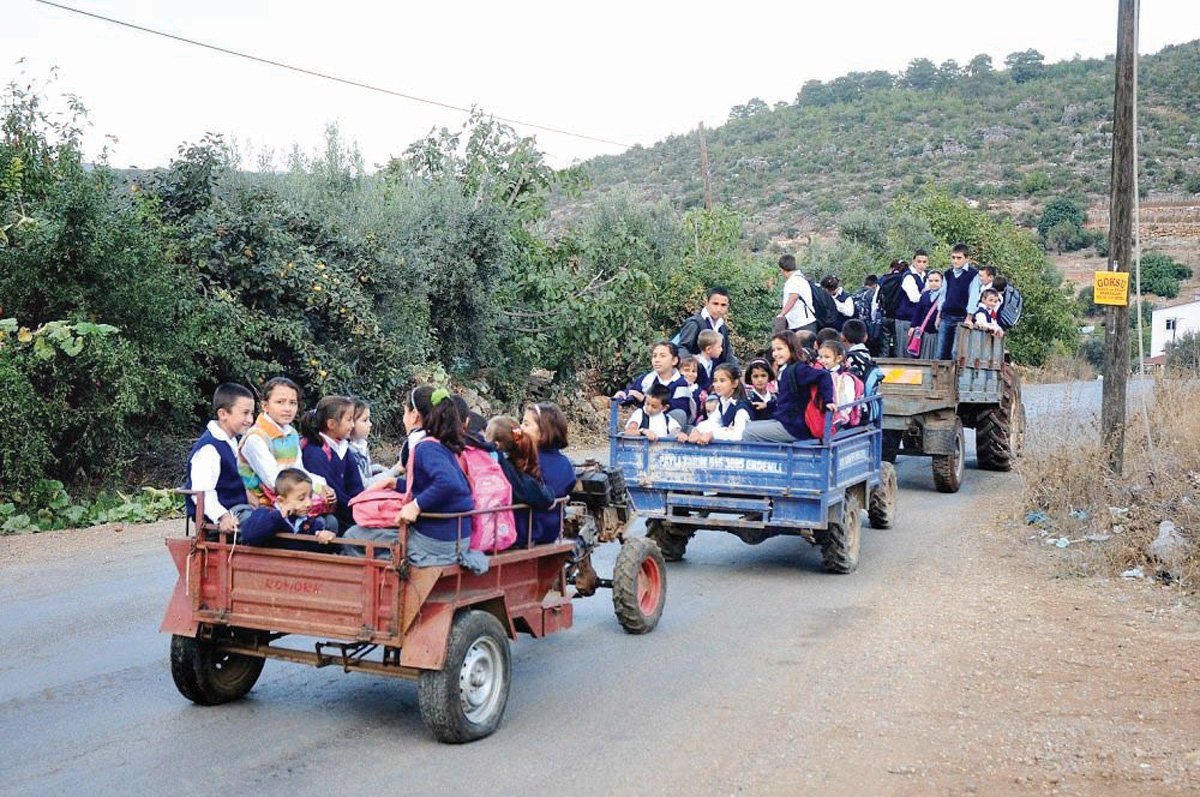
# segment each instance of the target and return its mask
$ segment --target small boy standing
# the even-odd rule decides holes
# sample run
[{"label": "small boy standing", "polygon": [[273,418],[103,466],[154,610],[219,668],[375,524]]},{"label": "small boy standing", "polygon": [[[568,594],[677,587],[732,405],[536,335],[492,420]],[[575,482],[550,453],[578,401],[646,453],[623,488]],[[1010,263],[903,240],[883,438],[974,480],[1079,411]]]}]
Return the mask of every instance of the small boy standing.
[{"label": "small boy standing", "polygon": [[[250,429],[254,422],[255,401],[252,393],[242,385],[226,383],[219,386],[214,393],[212,404],[215,418],[208,423],[206,430],[191,448],[185,489],[204,492],[204,518],[215,525],[222,531],[236,531],[241,520],[251,513],[252,507],[248,504],[246,488],[238,469],[238,438]],[[192,517],[196,515],[196,503],[189,494],[186,499],[188,515]]]},{"label": "small boy standing", "polygon": [[994,288],[985,288],[981,293],[979,306],[969,320],[968,326],[986,331],[998,338],[1004,336],[1004,331],[998,323],[998,311],[1001,303],[1000,294]]},{"label": "small boy standing", "polygon": [[670,398],[670,393],[666,387],[655,384],[646,395],[643,407],[634,411],[626,424],[625,431],[627,435],[644,436],[652,442],[662,438],[676,437],[686,439],[678,422],[664,412]]},{"label": "small boy standing", "polygon": [[274,506],[260,506],[244,520],[241,526],[241,539],[245,544],[253,546],[273,546],[313,550],[309,545],[295,545],[293,541],[275,541],[275,535],[281,533],[314,535],[317,542],[324,546],[336,539],[336,534],[325,528],[322,519],[307,517],[312,503],[312,478],[299,468],[285,468],[276,476],[276,497]]},{"label": "small boy standing", "polygon": [[690,392],[689,411],[686,426],[690,426],[703,418],[704,402],[706,394],[697,383],[699,366],[695,358],[691,356],[685,356],[680,359],[678,369],[686,381]]},{"label": "small boy standing", "polygon": [[697,346],[699,353],[694,357],[698,365],[698,370],[696,383],[702,391],[709,392],[712,385],[714,366],[720,359],[723,349],[723,339],[719,332],[712,330],[706,330],[698,334],[697,341]]}]

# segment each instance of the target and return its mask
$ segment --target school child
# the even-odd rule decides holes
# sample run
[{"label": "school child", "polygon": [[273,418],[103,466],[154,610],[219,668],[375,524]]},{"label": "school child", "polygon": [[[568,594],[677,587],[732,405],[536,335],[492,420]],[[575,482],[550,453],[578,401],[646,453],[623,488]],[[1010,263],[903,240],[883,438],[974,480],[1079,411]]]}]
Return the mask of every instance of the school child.
[{"label": "school child", "polygon": [[[845,363],[847,370],[863,383],[863,398],[879,395],[884,374],[872,357],[868,345],[868,326],[858,319],[852,319],[847,321],[843,329],[843,339],[847,346]],[[862,423],[877,421],[882,413],[882,402],[874,402],[862,405],[860,415]],[[930,358],[935,353],[936,335],[931,334],[927,336],[933,340],[930,344]]]},{"label": "school child", "polygon": [[[511,416],[497,416],[488,421],[483,437],[495,447],[497,458],[513,490],[513,503],[527,505],[529,510],[514,510],[518,530],[523,527],[528,530],[530,512],[534,510],[547,511],[554,505],[555,497],[543,481],[536,444],[523,430],[519,421]],[[524,514],[524,522],[519,518]]]},{"label": "school child", "polygon": [[[337,538],[335,532],[325,529],[322,519],[308,516],[312,501],[313,483],[309,474],[298,468],[284,468],[276,474],[273,505],[260,505],[241,525],[241,541],[246,545],[267,547],[272,546],[300,550],[319,551],[324,550],[329,551],[328,544]],[[317,545],[288,540],[279,540],[274,536],[281,533],[313,535]]]},{"label": "school child", "polygon": [[357,470],[363,487],[389,482],[393,483],[402,470],[398,462],[390,468],[384,468],[373,463],[370,456],[368,441],[372,426],[370,405],[364,399],[352,398],[353,427],[348,440],[349,461]]},{"label": "school child", "polygon": [[702,391],[710,391],[713,377],[713,369],[716,363],[720,361],[720,357],[723,350],[723,340],[721,334],[713,330],[703,330],[697,337],[697,345],[699,352],[695,357],[698,367],[697,383]]},{"label": "school child", "polygon": [[736,366],[727,363],[717,366],[714,372],[713,390],[719,402],[713,413],[703,422],[696,427],[687,438],[689,442],[706,445],[714,440],[737,441],[742,439],[745,428],[751,419],[749,409],[745,402],[740,371]]},{"label": "school child", "polygon": [[[292,425],[299,410],[301,393],[299,386],[288,377],[274,377],[265,384],[262,391],[262,410],[251,428],[243,437],[239,447],[238,468],[252,506],[273,505],[275,498],[275,480],[281,469],[299,467],[302,471],[300,435]],[[310,474],[315,492],[331,505],[335,498],[334,492],[321,477],[314,477]]]},{"label": "school child", "polygon": [[807,352],[807,357],[806,362],[811,362],[816,359],[818,347],[817,333],[805,330],[795,332],[797,348],[802,351]]},{"label": "school child", "polygon": [[842,337],[840,331],[832,327],[824,327],[817,332],[815,338],[815,350],[819,351],[819,347],[830,340],[837,341]]},{"label": "school child", "polygon": [[1003,337],[1005,333],[998,322],[998,311],[1001,303],[1000,294],[994,288],[986,288],[981,293],[979,305],[972,316],[966,322],[968,326],[987,331],[997,338]]},{"label": "school child", "polygon": [[775,375],[768,361],[763,358],[755,358],[747,364],[745,380],[746,401],[751,411],[751,420],[768,420],[773,417],[776,398],[776,387],[774,383]]},{"label": "school child", "polygon": [[678,369],[687,382],[691,393],[689,404],[688,420],[682,427],[687,428],[703,418],[705,401],[707,395],[705,391],[701,390],[697,382],[699,366],[694,357],[689,355],[681,358],[679,364]]},{"label": "school child", "polygon": [[820,365],[833,375],[835,402],[841,408],[836,411],[835,424],[842,427],[856,425],[861,414],[861,409],[844,407],[861,397],[860,390],[855,383],[855,379],[846,368],[846,357],[844,345],[837,341],[827,341],[820,346],[818,354]]},{"label": "school child", "polygon": [[[214,393],[212,403],[214,419],[209,421],[205,431],[192,446],[189,455],[188,473],[183,489],[203,491],[204,497],[204,512],[206,520],[217,525],[221,531],[236,531],[242,521],[252,510],[237,464],[237,439],[253,425],[255,404],[253,394],[243,385],[226,383],[219,386]],[[188,515],[195,518],[196,505],[192,496],[188,495],[186,499]]]},{"label": "school child", "polygon": [[647,394],[642,407],[634,411],[623,430],[626,435],[644,436],[652,442],[662,438],[681,437],[685,441],[688,437],[682,431],[681,425],[672,417],[666,414],[665,409],[670,396],[667,389],[660,385],[653,385]]},{"label": "school child", "polygon": [[[556,500],[568,496],[577,481],[573,464],[561,451],[568,446],[566,417],[558,407],[551,403],[532,404],[524,413],[521,426],[522,432],[532,440],[538,451],[538,462],[544,482]],[[517,516],[517,546],[552,542],[559,538],[561,531],[561,514],[558,506],[549,510],[532,512],[532,524],[523,529],[521,515]]]},{"label": "school child", "polygon": [[301,458],[306,471],[323,479],[334,491],[336,503],[332,513],[323,516],[325,526],[336,533],[343,531],[354,523],[348,501],[363,490],[364,486],[357,467],[350,461],[349,438],[354,425],[352,400],[343,396],[326,396],[317,403],[316,408],[306,413],[301,424],[303,434]]},{"label": "school child", "polygon": [[918,302],[914,307],[912,325],[909,330],[905,349],[910,356],[923,359],[936,359],[937,345],[936,338],[938,305],[941,295],[942,277],[941,272],[934,270],[926,273],[924,289]]},{"label": "school child", "polygon": [[[469,518],[425,518],[422,514],[446,514],[470,512],[475,506],[469,482],[458,461],[465,446],[464,422],[448,390],[425,385],[411,390],[406,400],[404,422],[410,441],[418,428],[425,433],[410,446],[409,459],[411,498],[400,511],[396,522],[408,524],[407,549],[408,563],[418,567],[438,566],[458,563],[476,572],[486,572],[488,558],[480,552],[468,550],[472,526]],[[366,528],[355,525],[344,534],[347,539],[392,543],[398,538],[399,528]],[[344,553],[363,556],[363,549],[353,546],[344,546]],[[379,557],[390,556],[389,552],[379,551]]]},{"label": "school child", "polygon": [[687,382],[677,369],[679,358],[677,346],[669,341],[663,340],[653,344],[651,348],[651,371],[639,377],[623,390],[616,393],[614,399],[629,404],[642,405],[645,395],[653,384],[658,383],[668,388],[670,395],[667,412],[682,426],[688,423],[688,414],[690,409],[691,389]]},{"label": "school child", "polygon": [[822,367],[812,367],[809,351],[802,347],[799,336],[788,332],[776,334],[771,340],[772,356],[777,366],[777,394],[775,416],[772,420],[751,421],[746,427],[742,439],[748,441],[787,442],[811,439],[815,436],[809,429],[805,419],[813,387],[817,387],[817,398],[823,411],[831,411],[836,409],[832,375]]}]

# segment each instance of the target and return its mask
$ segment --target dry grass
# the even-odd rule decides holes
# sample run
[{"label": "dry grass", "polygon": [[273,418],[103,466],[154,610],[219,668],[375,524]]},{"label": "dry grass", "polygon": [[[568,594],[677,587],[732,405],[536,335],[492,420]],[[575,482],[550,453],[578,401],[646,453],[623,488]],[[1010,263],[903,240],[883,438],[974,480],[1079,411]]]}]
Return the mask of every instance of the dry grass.
[{"label": "dry grass", "polygon": [[1061,354],[1050,355],[1042,366],[1021,368],[1022,378],[1024,382],[1031,384],[1047,384],[1094,380],[1096,376],[1095,370],[1087,361],[1080,357]]},{"label": "dry grass", "polygon": [[[1139,566],[1149,576],[1157,574],[1180,585],[1186,591],[1195,593],[1200,583],[1200,420],[1195,415],[1199,382],[1165,379],[1155,382],[1152,399],[1133,401],[1127,425],[1123,477],[1117,478],[1105,471],[1106,452],[1097,438],[1065,423],[1057,434],[1032,435],[1018,467],[1025,481],[1025,506],[1046,515],[1033,524],[1047,541],[1066,539],[1068,547],[1062,551],[1068,572],[1114,575]],[[1161,522],[1172,521],[1184,541],[1184,558],[1168,565],[1151,557],[1146,548],[1158,535]]]}]

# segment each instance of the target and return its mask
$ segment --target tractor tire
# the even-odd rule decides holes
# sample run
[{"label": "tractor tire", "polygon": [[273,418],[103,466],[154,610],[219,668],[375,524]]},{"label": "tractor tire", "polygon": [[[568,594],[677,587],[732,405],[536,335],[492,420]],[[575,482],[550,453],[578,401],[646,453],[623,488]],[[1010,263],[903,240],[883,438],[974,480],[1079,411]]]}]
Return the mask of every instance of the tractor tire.
[{"label": "tractor tire", "polygon": [[629,634],[647,634],[655,628],[663,612],[666,596],[666,577],[664,556],[658,546],[651,541],[641,537],[628,537],[621,546],[615,563],[612,581],[612,595],[614,611],[622,628]]},{"label": "tractor tire", "polygon": [[664,560],[668,562],[675,562],[680,561],[684,558],[690,535],[673,534],[661,520],[649,520],[647,524],[647,530],[646,537],[657,545],[662,553]]},{"label": "tractor tire", "polygon": [[422,672],[418,682],[418,701],[422,719],[436,739],[445,743],[464,743],[484,738],[496,730],[504,714],[511,686],[511,654],[509,640],[501,623],[488,611],[468,610],[459,613],[454,619],[448,639],[446,660],[442,670]]},{"label": "tractor tire", "polygon": [[824,568],[828,573],[847,574],[853,572],[858,566],[861,537],[861,504],[856,492],[849,490],[845,494],[843,502],[836,507],[831,507],[827,528],[818,532],[817,540],[821,550]]},{"label": "tractor tire", "polygon": [[932,474],[934,483],[937,490],[944,493],[955,493],[960,489],[965,470],[965,437],[961,420],[956,420],[955,431],[956,454],[947,455],[932,455]]},{"label": "tractor tire", "polygon": [[244,697],[253,687],[261,674],[265,662],[264,658],[224,652],[212,642],[173,634],[170,649],[171,674],[176,686],[182,695],[196,704],[208,706],[232,702]]},{"label": "tractor tire", "polygon": [[898,484],[895,466],[885,461],[881,466],[880,483],[871,490],[869,498],[868,516],[871,527],[877,529],[890,529],[894,523],[897,500]]},{"label": "tractor tire", "polygon": [[1021,388],[1019,376],[1007,362],[1001,370],[1002,392],[999,406],[988,409],[979,415],[976,424],[976,451],[979,467],[986,470],[1001,471],[1011,471],[1013,457],[1020,451],[1023,436],[1024,410],[1021,400]]}]

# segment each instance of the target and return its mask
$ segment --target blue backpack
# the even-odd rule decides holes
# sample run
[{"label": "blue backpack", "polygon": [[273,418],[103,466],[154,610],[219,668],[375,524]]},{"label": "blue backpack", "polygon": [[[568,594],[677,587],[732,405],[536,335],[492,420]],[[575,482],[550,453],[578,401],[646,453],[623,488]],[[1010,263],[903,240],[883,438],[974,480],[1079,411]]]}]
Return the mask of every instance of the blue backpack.
[{"label": "blue backpack", "polygon": [[[877,365],[867,352],[859,350],[848,353],[848,370],[860,379],[863,385],[863,398],[868,398],[880,395],[880,386],[884,375],[881,368]],[[861,422],[864,426],[879,420],[882,414],[882,401],[862,405]]]}]

